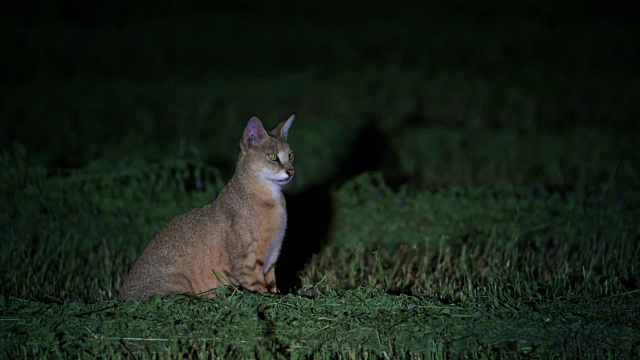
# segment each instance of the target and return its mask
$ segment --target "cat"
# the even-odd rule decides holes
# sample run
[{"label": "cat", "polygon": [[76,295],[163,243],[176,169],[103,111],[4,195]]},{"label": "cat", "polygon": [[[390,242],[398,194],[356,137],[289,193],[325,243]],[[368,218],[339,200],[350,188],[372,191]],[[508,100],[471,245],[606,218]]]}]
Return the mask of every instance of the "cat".
[{"label": "cat", "polygon": [[156,295],[178,293],[207,297],[214,296],[212,289],[229,284],[254,292],[277,292],[275,273],[275,265],[279,255],[287,224],[286,202],[280,188],[291,181],[294,175],[294,155],[287,141],[288,132],[295,118],[295,113],[267,132],[258,117],[252,117],[246,125],[240,144],[241,150],[234,175],[222,190],[214,202],[173,218],[155,237],[134,264],[120,291],[119,299],[123,301],[145,300]]}]

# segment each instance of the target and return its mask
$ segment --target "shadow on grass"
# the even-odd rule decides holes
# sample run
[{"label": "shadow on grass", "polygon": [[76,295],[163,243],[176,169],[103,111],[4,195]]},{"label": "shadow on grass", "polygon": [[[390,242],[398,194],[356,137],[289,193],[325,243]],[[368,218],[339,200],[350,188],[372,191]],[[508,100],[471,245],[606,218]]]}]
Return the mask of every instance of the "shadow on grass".
[{"label": "shadow on grass", "polygon": [[278,288],[283,293],[288,293],[300,286],[298,273],[303,270],[308,261],[326,245],[331,236],[330,232],[332,215],[331,187],[351,177],[366,171],[375,171],[380,169],[384,155],[387,149],[387,143],[383,135],[371,122],[360,131],[355,140],[348,157],[340,167],[339,175],[335,178],[296,194],[287,196],[288,226],[281,254],[276,267]]},{"label": "shadow on grass", "polygon": [[281,254],[276,267],[276,272],[278,288],[282,293],[288,293],[299,286],[298,272],[302,271],[310,258],[324,246],[329,235],[331,212],[331,206],[328,186],[323,184],[311,188],[297,194],[287,196],[288,226]]}]

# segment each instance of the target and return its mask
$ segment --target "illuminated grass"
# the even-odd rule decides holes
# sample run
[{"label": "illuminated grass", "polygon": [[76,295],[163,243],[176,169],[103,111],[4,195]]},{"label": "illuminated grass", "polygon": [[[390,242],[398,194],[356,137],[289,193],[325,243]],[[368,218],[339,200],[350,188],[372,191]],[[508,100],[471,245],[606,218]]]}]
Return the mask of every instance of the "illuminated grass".
[{"label": "illuminated grass", "polygon": [[548,191],[542,187],[456,188],[433,190],[388,189],[379,174],[364,173],[334,191],[335,217],[330,240],[300,274],[302,286],[286,295],[255,294],[222,288],[213,300],[196,300],[179,295],[153,299],[145,303],[121,303],[113,300],[128,269],[152,234],[175,213],[207,201],[219,186],[216,171],[192,160],[173,160],[158,164],[135,162],[105,171],[105,164],[52,177],[26,164],[22,149],[3,154],[3,238],[0,328],[2,357],[143,357],[222,356],[227,357],[406,358],[553,356],[569,357],[585,355],[624,357],[638,356],[638,260],[640,256],[637,189],[620,188],[613,182],[586,193]]}]

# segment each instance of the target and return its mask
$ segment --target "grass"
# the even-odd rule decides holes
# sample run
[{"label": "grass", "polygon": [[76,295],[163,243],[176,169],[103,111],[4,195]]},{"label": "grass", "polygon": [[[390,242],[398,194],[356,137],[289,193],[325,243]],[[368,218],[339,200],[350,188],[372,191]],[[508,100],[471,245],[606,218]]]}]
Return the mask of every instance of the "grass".
[{"label": "grass", "polygon": [[[602,190],[590,195],[552,193],[542,189],[513,188],[495,189],[480,188],[440,190],[436,192],[407,190],[396,193],[388,189],[379,175],[364,174],[339,189],[333,243],[311,262],[307,269],[305,282],[312,284],[321,280],[350,289],[365,284],[387,291],[435,296],[448,301],[475,300],[479,297],[549,299],[559,296],[566,297],[606,296],[636,290],[637,275],[634,263],[640,255],[640,247],[636,244],[639,228],[635,220],[638,192],[614,193]],[[349,264],[348,271],[330,265],[337,262]]]},{"label": "grass", "polygon": [[[253,294],[229,288],[219,290],[214,300],[195,300],[178,294],[140,303],[121,303],[114,300],[126,272],[149,239],[172,215],[209,201],[220,185],[220,174],[196,159],[174,159],[157,164],[134,161],[115,164],[96,163],[88,168],[60,174],[47,174],[42,168],[29,166],[25,150],[19,147],[3,155],[3,239],[1,316],[3,357],[154,357],[158,354],[169,357],[358,357],[393,358],[587,356],[638,357],[638,281],[640,193],[634,188],[618,187],[616,180],[586,192],[550,191],[543,187],[458,187],[423,190],[406,187],[390,190],[379,173],[363,173],[334,190],[334,219],[329,241],[300,274],[300,286],[283,295]],[[287,242],[305,240],[288,238]]]},{"label": "grass", "polygon": [[142,303],[122,303],[111,301],[88,305],[74,302],[44,306],[30,301],[15,299],[4,305],[11,310],[13,316],[3,318],[6,327],[35,329],[28,334],[12,333],[3,338],[5,349],[27,357],[99,357],[106,354],[132,355],[146,357],[161,353],[163,357],[196,357],[200,356],[258,358],[288,357],[295,358],[311,357],[322,358],[348,357],[398,358],[413,357],[422,358],[502,356],[534,356],[555,354],[563,357],[636,355],[634,349],[636,320],[612,321],[633,316],[637,309],[623,298],[583,299],[529,302],[517,305],[498,302],[451,304],[446,305],[434,299],[405,295],[393,295],[371,288],[359,288],[312,295],[261,295],[223,290],[213,300],[199,301],[180,296],[171,296]]},{"label": "grass", "polygon": [[[640,357],[638,267],[640,260],[640,154],[637,150],[638,86],[633,23],[606,7],[571,9],[571,17],[558,5],[519,3],[518,10],[501,3],[495,12],[471,4],[429,5],[414,11],[391,9],[384,4],[324,6],[297,3],[274,12],[265,7],[226,4],[220,9],[191,12],[155,4],[121,13],[108,6],[100,10],[39,7],[24,9],[32,17],[4,16],[2,23],[0,110],[0,358],[527,358]],[[245,120],[257,113],[269,127],[293,112],[298,115],[289,137],[297,159],[295,180],[285,188],[291,211],[301,223],[289,226],[277,278],[295,278],[279,295],[253,294],[230,288],[218,288],[216,298],[201,301],[177,294],[131,304],[115,301],[126,273],[151,238],[175,215],[210,202],[232,173]],[[306,246],[321,249],[311,256],[300,255]],[[330,206],[330,212],[316,215],[312,210]],[[305,264],[299,270],[285,262]]]}]

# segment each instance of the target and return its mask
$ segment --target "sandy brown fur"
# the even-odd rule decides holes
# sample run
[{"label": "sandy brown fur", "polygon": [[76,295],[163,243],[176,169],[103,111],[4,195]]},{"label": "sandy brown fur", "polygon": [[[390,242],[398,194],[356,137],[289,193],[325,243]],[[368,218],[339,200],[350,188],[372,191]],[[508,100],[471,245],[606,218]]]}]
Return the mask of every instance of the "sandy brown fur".
[{"label": "sandy brown fur", "polygon": [[[276,292],[275,266],[287,225],[286,203],[280,188],[293,177],[293,155],[286,141],[288,130],[293,120],[293,116],[267,133],[258,118],[252,118],[247,125],[240,144],[241,150],[235,173],[214,202],[174,218],[158,233],[141,255],[132,268],[120,291],[120,300],[145,300],[154,295],[172,293],[198,294],[202,296],[212,296],[211,290],[227,282],[251,291],[264,292]],[[277,154],[277,161],[272,160],[268,154]]]}]

